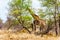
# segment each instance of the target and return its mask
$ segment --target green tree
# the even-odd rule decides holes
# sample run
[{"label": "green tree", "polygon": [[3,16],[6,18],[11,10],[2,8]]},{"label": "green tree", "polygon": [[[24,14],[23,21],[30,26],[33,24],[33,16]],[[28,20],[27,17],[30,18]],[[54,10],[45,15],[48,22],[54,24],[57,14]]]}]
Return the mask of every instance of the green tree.
[{"label": "green tree", "polygon": [[[53,16],[54,18],[55,27],[56,35],[58,34],[57,28],[58,30],[57,23],[57,17],[59,14],[58,10],[60,3],[60,1],[58,0],[39,0],[42,1],[42,6],[48,8],[45,10],[49,10],[45,12],[49,12],[46,14],[50,14],[48,15],[53,14],[50,16],[48,16],[49,18]],[[52,19],[53,19],[53,18],[52,17]]]},{"label": "green tree", "polygon": [[[31,22],[32,20],[32,18],[28,11],[28,13],[26,9],[27,7],[30,7],[31,4],[31,0],[13,0],[10,2],[10,4],[9,4],[10,8],[9,8],[9,17],[11,17],[11,19],[14,19],[17,20],[19,22],[19,24],[22,24],[24,26],[24,28],[28,30],[27,28],[25,28],[25,27],[28,27],[28,25],[30,25]],[[29,24],[27,25],[27,24]],[[16,21],[15,21],[16,22]]]}]

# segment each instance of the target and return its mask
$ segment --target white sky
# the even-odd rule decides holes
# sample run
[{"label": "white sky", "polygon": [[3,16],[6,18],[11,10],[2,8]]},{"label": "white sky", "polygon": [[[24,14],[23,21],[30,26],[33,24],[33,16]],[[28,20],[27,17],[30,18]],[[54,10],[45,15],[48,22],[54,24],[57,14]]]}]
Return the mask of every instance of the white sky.
[{"label": "white sky", "polygon": [[[4,21],[8,20],[7,19],[6,16],[7,18],[8,9],[7,11],[8,5],[8,4],[10,0],[0,0],[0,18]],[[33,1],[32,6],[33,8],[38,9],[40,6],[39,1],[35,0],[31,0]]]},{"label": "white sky", "polygon": [[39,1],[35,0],[32,0],[32,8],[33,8],[37,9],[41,7],[39,6],[41,6]]},{"label": "white sky", "polygon": [[8,11],[7,12],[8,4],[9,0],[0,0],[0,18],[4,21],[6,21],[6,19]]}]

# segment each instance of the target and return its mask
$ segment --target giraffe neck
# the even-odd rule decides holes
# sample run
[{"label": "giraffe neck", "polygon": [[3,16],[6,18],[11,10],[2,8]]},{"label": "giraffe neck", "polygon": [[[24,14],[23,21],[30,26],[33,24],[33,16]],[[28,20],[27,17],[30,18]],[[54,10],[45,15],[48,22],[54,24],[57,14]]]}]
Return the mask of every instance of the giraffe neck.
[{"label": "giraffe neck", "polygon": [[34,13],[29,7],[28,10],[32,16],[35,20],[39,20],[39,16],[38,16],[35,14]]}]

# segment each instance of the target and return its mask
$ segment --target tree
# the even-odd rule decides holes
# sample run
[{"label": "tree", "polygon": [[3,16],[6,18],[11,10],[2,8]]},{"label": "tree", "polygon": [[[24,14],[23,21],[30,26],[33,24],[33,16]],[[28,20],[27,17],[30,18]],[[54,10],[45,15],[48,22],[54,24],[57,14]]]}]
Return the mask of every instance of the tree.
[{"label": "tree", "polygon": [[0,29],[4,28],[3,27],[3,23],[1,18],[0,20]]},{"label": "tree", "polygon": [[[10,6],[9,10],[10,8],[9,13],[9,17],[11,17],[11,19],[14,19],[18,21],[20,25],[21,24],[23,27],[24,28],[29,31],[26,27],[27,27],[31,24],[32,18],[30,14],[27,13],[30,13],[26,11],[27,5],[29,7],[31,3],[30,2],[32,1],[26,0],[13,0],[10,2]],[[30,23],[30,24],[29,25],[29,23]],[[27,26],[27,24],[28,24],[28,25]]]},{"label": "tree", "polygon": [[[54,18],[54,23],[55,23],[55,31],[56,31],[56,36],[58,34],[58,31],[57,31],[58,30],[58,27],[57,27],[57,15],[59,15],[59,12],[58,12],[58,7],[60,5],[59,0],[39,0],[42,1],[42,4],[44,7],[47,7],[48,9],[51,10],[51,13],[50,14],[53,13],[52,15],[53,15]],[[47,12],[47,11],[46,11]],[[49,12],[50,12],[50,11]],[[49,14],[49,13],[48,13]]]}]

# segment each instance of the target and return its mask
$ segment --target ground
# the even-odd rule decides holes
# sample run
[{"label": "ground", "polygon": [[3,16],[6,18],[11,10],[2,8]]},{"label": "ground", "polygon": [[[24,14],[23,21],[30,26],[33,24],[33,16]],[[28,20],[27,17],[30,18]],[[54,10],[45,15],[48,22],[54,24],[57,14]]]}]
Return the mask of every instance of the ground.
[{"label": "ground", "polygon": [[59,36],[55,36],[45,35],[42,37],[40,35],[38,36],[33,34],[25,33],[17,33],[6,30],[0,30],[0,40],[60,40],[60,37]]}]

